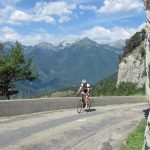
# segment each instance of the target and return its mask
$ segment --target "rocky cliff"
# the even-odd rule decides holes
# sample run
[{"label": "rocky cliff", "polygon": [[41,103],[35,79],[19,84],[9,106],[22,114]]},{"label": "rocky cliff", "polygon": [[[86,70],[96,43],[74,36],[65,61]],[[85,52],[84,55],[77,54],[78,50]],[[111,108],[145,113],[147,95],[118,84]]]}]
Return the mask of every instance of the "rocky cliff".
[{"label": "rocky cliff", "polygon": [[119,65],[118,73],[118,77],[117,84],[118,85],[122,82],[129,82],[136,83],[138,87],[143,87],[145,85],[146,77],[146,72],[145,61],[145,57],[144,50],[145,52],[144,46],[144,42],[143,42],[131,52],[127,54],[127,55],[123,57]]}]

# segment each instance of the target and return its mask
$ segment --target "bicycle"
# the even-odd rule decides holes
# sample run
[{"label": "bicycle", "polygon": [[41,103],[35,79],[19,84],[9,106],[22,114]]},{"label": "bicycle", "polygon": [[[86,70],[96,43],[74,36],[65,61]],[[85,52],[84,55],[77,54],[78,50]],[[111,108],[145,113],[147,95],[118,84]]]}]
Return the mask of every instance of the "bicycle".
[{"label": "bicycle", "polygon": [[77,112],[80,113],[82,112],[80,111],[86,110],[84,111],[89,111],[91,106],[91,101],[89,97],[89,100],[87,102],[87,109],[84,109],[86,105],[86,104],[83,98],[80,98],[77,104]]}]

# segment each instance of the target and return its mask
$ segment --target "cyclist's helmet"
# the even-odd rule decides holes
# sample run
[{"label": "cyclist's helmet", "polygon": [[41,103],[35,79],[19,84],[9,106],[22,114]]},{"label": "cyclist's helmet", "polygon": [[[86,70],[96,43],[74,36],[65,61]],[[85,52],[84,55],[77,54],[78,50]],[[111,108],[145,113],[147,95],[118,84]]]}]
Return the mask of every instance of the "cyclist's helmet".
[{"label": "cyclist's helmet", "polygon": [[82,82],[82,84],[85,84],[86,83],[86,79],[83,79]]}]

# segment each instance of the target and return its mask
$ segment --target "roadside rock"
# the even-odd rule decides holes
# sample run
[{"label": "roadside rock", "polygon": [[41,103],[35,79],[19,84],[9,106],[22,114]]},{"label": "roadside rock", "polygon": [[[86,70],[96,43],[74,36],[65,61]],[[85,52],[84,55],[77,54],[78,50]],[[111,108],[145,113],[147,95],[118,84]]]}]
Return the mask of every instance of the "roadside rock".
[{"label": "roadside rock", "polygon": [[145,59],[141,54],[140,50],[144,47],[144,46],[143,42],[141,45],[134,50],[127,56],[123,58],[123,59],[119,65],[118,76],[117,85],[119,85],[121,81],[122,82],[129,82],[136,83],[138,87],[143,87],[143,85],[144,85],[146,81],[146,77],[145,73],[146,69],[145,64]]}]

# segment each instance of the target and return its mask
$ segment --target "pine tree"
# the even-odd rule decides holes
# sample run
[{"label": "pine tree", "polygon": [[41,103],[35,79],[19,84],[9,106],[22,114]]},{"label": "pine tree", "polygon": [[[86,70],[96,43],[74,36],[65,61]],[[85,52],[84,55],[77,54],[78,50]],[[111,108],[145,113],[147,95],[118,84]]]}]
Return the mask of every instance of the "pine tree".
[{"label": "pine tree", "polygon": [[32,81],[37,78],[37,74],[36,73],[35,68],[32,64],[32,58],[25,58],[23,51],[23,49],[20,43],[16,42],[14,46],[12,47],[8,53],[4,52],[4,47],[3,43],[0,43],[0,95],[5,97],[4,98],[4,99],[8,99],[11,97],[9,96],[19,92],[18,90],[15,90],[15,85],[16,81],[23,80]]}]

